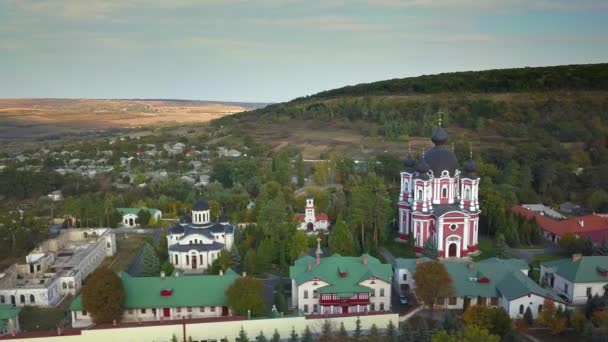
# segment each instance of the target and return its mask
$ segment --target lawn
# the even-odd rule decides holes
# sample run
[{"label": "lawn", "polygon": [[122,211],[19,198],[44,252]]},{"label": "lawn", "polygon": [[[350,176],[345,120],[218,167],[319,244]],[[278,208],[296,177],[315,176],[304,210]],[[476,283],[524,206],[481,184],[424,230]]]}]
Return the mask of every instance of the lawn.
[{"label": "lawn", "polygon": [[481,252],[477,255],[472,257],[473,261],[479,261],[487,259],[496,256],[495,244],[493,240],[487,239],[480,239],[478,242],[478,250]]},{"label": "lawn", "polygon": [[117,234],[116,237],[117,250],[115,256],[105,260],[102,266],[108,267],[117,272],[126,270],[132,259],[145,242],[151,239],[151,235],[147,234]]},{"label": "lawn", "polygon": [[415,258],[413,251],[409,251],[406,244],[399,242],[395,241],[397,235],[391,237],[381,246],[388,250],[395,258]]}]

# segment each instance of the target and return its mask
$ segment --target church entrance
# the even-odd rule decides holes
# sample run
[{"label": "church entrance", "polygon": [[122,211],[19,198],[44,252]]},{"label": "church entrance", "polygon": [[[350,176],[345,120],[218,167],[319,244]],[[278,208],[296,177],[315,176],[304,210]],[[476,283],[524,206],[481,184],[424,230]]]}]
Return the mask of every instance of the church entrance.
[{"label": "church entrance", "polygon": [[193,256],[192,259],[192,269],[196,269],[197,267],[197,260],[196,256]]},{"label": "church entrance", "polygon": [[228,316],[229,314],[229,312],[228,307],[224,306],[222,306],[222,316]]},{"label": "church entrance", "polygon": [[129,220],[129,226],[134,226],[134,221],[131,217]]},{"label": "church entrance", "polygon": [[458,248],[456,243],[453,243],[449,245],[448,252],[448,257],[457,257],[457,248]]},{"label": "church entrance", "polygon": [[309,231],[313,231],[314,227],[314,224],[311,222],[310,221],[307,225],[307,230]]},{"label": "church entrance", "polygon": [[170,308],[163,308],[163,317],[167,317],[166,318],[170,317]]}]

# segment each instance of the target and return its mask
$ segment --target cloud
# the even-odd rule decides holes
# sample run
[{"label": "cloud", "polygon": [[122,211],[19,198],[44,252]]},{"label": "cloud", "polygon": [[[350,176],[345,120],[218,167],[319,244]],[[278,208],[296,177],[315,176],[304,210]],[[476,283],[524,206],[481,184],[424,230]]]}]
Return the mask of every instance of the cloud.
[{"label": "cloud", "polygon": [[[511,10],[563,10],[561,11],[581,10],[608,9],[608,2],[604,0],[364,0],[370,7],[389,7],[445,9],[478,10],[494,10],[498,11]],[[341,3],[341,0],[336,1]]]},{"label": "cloud", "polygon": [[310,16],[308,17],[280,18],[278,19],[264,21],[260,20],[254,21],[258,24],[267,25],[276,25],[280,26],[317,29],[325,31],[339,31],[362,32],[382,32],[395,30],[396,26],[392,24],[382,23],[378,23],[360,20],[351,17],[337,16]]}]

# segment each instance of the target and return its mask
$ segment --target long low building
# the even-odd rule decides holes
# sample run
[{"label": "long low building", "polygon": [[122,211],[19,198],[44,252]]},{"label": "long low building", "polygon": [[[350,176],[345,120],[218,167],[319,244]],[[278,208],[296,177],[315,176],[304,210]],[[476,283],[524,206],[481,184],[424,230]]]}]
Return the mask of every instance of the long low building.
[{"label": "long low building", "polygon": [[541,263],[541,280],[543,281],[560,295],[567,299],[569,303],[577,305],[586,303],[588,296],[592,296],[596,295],[603,296],[608,289],[608,256],[582,256],[579,254],[574,254],[572,258],[568,258]]},{"label": "long low building", "polygon": [[301,313],[305,315],[324,314],[340,314],[361,312],[390,311],[391,307],[391,265],[382,263],[377,259],[369,255],[365,254],[360,257],[348,257],[335,254],[333,256],[325,258],[306,256],[299,259],[290,268],[290,277],[292,281],[292,304]]},{"label": "long low building", "polygon": [[[180,275],[177,271],[174,276],[142,277],[134,277],[125,272],[119,273],[125,292],[125,310],[122,322],[135,322],[218,317],[231,316],[232,312],[227,305],[226,291],[240,275],[229,268],[225,273],[218,275]],[[73,327],[85,327],[92,324],[92,317],[83,306],[80,294],[72,303],[70,307],[72,318]]]},{"label": "long low building", "polygon": [[[513,318],[522,317],[529,306],[535,318],[538,315],[546,298],[554,300],[558,306],[565,306],[565,301],[556,295],[554,291],[541,287],[528,276],[529,267],[522,259],[507,259],[491,258],[476,263],[446,260],[442,262],[451,277],[454,290],[454,296],[440,300],[436,305],[447,309],[465,309],[471,305],[480,305],[501,306]],[[415,290],[415,283],[414,278],[417,266],[430,260],[425,258],[417,259],[407,259],[397,258],[393,264],[394,280],[393,287],[402,295]]]},{"label": "long low building", "polygon": [[0,274],[0,304],[10,304],[14,306],[53,306],[59,303],[62,297],[68,294],[75,294],[80,288],[83,280],[99,266],[106,257],[113,256],[116,252],[115,234],[107,228],[67,229],[62,231],[58,237],[46,241],[37,247],[25,257],[25,262],[14,264]]}]

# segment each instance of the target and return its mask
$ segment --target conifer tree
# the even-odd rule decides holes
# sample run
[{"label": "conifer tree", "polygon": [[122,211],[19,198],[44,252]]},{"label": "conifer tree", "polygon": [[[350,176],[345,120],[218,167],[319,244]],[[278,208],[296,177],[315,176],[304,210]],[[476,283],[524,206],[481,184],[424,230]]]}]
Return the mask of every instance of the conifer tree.
[{"label": "conifer tree", "polygon": [[256,337],[256,341],[259,342],[267,342],[267,339],[264,334],[263,331],[260,331],[259,335]]},{"label": "conifer tree", "polygon": [[302,342],[313,342],[313,339],[312,334],[309,327],[307,325],[306,327],[302,334],[301,341]]},{"label": "conifer tree", "polygon": [[336,223],[333,227],[328,239],[329,246],[333,253],[336,253],[345,256],[350,256],[355,255],[356,251],[356,243],[351,231],[341,217],[338,217]]},{"label": "conifer tree", "polygon": [[399,333],[400,339],[398,339],[402,342],[415,342],[416,340],[415,332],[412,327],[409,321],[406,321],[400,325],[400,335]]},{"label": "conifer tree", "polygon": [[431,333],[428,326],[428,323],[425,318],[422,318],[419,322],[419,323],[416,330],[415,337],[415,341],[420,342],[429,342],[431,337]]},{"label": "conifer tree", "polygon": [[296,332],[294,327],[292,325],[292,330],[290,336],[289,342],[297,342],[299,341],[298,334]]},{"label": "conifer tree", "polygon": [[145,276],[159,276],[160,270],[160,262],[157,254],[154,248],[150,243],[146,242],[142,248],[143,248],[141,257],[143,266],[142,275]]},{"label": "conifer tree", "polygon": [[397,330],[392,320],[388,323],[385,333],[384,331],[384,340],[387,342],[397,342],[398,336]]},{"label": "conifer tree", "polygon": [[355,329],[352,337],[353,341],[361,341],[363,336],[362,333],[361,321],[359,317],[357,317]]},{"label": "conifer tree", "polygon": [[449,333],[455,331],[457,328],[458,323],[456,317],[454,317],[454,315],[451,310],[446,310],[443,316],[442,328],[448,332]]},{"label": "conifer tree", "polygon": [[372,324],[369,331],[367,335],[367,340],[371,342],[372,341],[379,341],[381,340],[381,336],[377,327],[376,324]]},{"label": "conifer tree", "polygon": [[280,342],[281,339],[277,329],[275,329],[275,333],[274,331],[271,341],[274,342]]},{"label": "conifer tree", "polygon": [[317,341],[322,342],[329,342],[333,340],[334,338],[334,334],[332,325],[330,321],[329,320],[325,320],[321,328],[321,332],[317,339]]},{"label": "conifer tree", "polygon": [[346,330],[343,322],[341,322],[338,334],[340,341],[346,341],[348,338],[348,333]]},{"label": "conifer tree", "polygon": [[405,244],[405,257],[413,258],[416,256],[415,252],[416,238],[413,237],[413,235],[410,235],[406,241]]},{"label": "conifer tree", "polygon": [[530,306],[528,306],[524,314],[524,319],[528,325],[528,326],[532,326],[533,324],[533,316],[532,312],[530,308]]},{"label": "conifer tree", "polygon": [[245,333],[244,329],[242,325],[241,328],[239,332],[239,335],[237,339],[238,342],[249,342],[249,339],[246,332]]},{"label": "conifer tree", "polygon": [[429,237],[426,241],[423,247],[423,256],[431,259],[436,260],[438,259],[438,253],[437,246],[433,237]]},{"label": "conifer tree", "polygon": [[496,256],[499,258],[506,259],[511,257],[511,252],[509,247],[506,242],[504,235],[502,233],[498,233],[496,237],[496,246],[495,244]]}]

